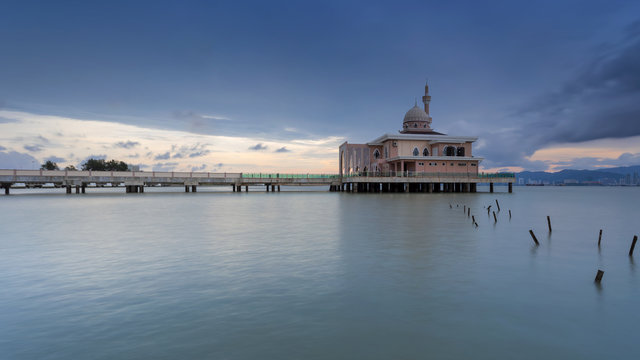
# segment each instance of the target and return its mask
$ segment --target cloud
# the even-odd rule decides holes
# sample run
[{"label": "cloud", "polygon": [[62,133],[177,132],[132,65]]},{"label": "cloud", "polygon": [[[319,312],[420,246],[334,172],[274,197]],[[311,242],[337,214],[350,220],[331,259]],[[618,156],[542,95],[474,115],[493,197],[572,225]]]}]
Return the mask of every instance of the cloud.
[{"label": "cloud", "polygon": [[0,116],[0,124],[5,123],[9,123],[18,122],[18,120],[14,119],[12,119]]},{"label": "cloud", "polygon": [[174,171],[174,170],[179,163],[175,162],[166,162],[164,163],[160,162],[152,165],[152,170],[155,171]]},{"label": "cloud", "polygon": [[265,145],[262,144],[264,143],[259,143],[251,147],[249,147],[249,150],[260,151],[265,150],[269,147]]},{"label": "cloud", "polygon": [[126,149],[130,149],[139,145],[140,145],[140,143],[136,141],[131,141],[129,140],[125,142],[123,141],[118,142],[114,144],[114,147],[122,148]]},{"label": "cloud", "polygon": [[42,151],[42,146],[40,145],[24,145],[23,148],[28,151],[33,152],[38,152]]},{"label": "cloud", "polygon": [[170,158],[171,157],[170,152],[165,152],[167,153],[156,155],[154,158],[154,160],[166,160]]},{"label": "cloud", "polygon": [[63,158],[55,156],[50,156],[50,157],[43,159],[46,161],[51,161],[56,163],[60,163],[65,162],[67,161]]},{"label": "cloud", "polygon": [[211,152],[208,150],[202,150],[188,154],[189,158],[192,158],[204,156],[208,155]]},{"label": "cloud", "polygon": [[614,158],[584,157],[576,158],[566,161],[560,161],[552,163],[553,170],[572,169],[590,169],[588,170],[603,169],[609,167],[614,167],[634,165],[640,165],[640,153],[624,153],[619,156],[620,157]]},{"label": "cloud", "polygon": [[291,150],[287,149],[286,146],[284,146],[280,148],[274,151],[274,152],[278,153],[282,153],[291,152]]},{"label": "cloud", "polygon": [[39,169],[39,161],[29,154],[12,151],[10,152],[0,152],[0,169],[33,169],[36,165]]},{"label": "cloud", "polygon": [[555,144],[577,143],[591,140],[609,138],[618,139],[640,135],[640,20],[627,29],[625,36],[618,42],[601,46],[588,61],[554,92],[547,93],[523,105],[503,119],[501,129],[488,129],[481,135],[486,144],[480,152],[489,159],[482,165],[488,167],[512,166],[516,165],[532,170],[536,168],[543,167],[545,163],[529,162],[525,159],[536,151]]},{"label": "cloud", "polygon": [[5,147],[0,145],[0,151],[3,151],[7,149]]},{"label": "cloud", "polygon": [[193,166],[191,169],[191,171],[195,172],[196,171],[200,171],[204,170],[207,166],[206,164],[203,164],[199,166]]},{"label": "cloud", "polygon": [[126,156],[129,158],[139,158],[140,156],[140,154],[136,153],[137,154],[132,154]]},{"label": "cloud", "polygon": [[48,144],[50,142],[49,139],[46,138],[41,135],[38,135],[36,138],[41,142],[45,144]]}]

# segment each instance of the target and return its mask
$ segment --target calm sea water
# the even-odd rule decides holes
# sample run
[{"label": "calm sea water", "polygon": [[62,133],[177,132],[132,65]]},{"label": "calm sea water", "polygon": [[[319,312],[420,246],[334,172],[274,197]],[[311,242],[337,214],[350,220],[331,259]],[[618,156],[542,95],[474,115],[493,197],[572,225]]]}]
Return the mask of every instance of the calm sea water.
[{"label": "calm sea water", "polygon": [[[0,359],[494,359],[568,359],[639,358],[640,276],[637,264],[627,254],[634,234],[640,234],[640,188],[516,187],[514,193],[438,194],[358,194],[322,192],[220,193],[200,188],[198,194],[185,194],[176,189],[148,189],[145,194],[124,194],[124,189],[89,191],[86,195],[65,195],[62,190],[12,191],[18,195],[0,198]],[[497,224],[484,208],[498,199],[501,207]],[[480,227],[474,228],[462,209],[469,205]],[[597,269],[606,271],[601,286],[593,284]],[[527,230],[534,229],[541,246],[534,247]],[[552,216],[553,234],[547,232],[546,215]],[[598,229],[604,229],[601,249],[597,247]],[[634,260],[640,263],[640,244]]]}]

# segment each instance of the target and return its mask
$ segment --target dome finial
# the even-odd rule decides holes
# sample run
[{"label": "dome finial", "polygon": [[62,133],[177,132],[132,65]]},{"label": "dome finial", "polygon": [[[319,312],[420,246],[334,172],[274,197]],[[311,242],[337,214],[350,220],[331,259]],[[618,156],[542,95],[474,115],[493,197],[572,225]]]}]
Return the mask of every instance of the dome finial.
[{"label": "dome finial", "polygon": [[413,99],[415,100],[414,106],[418,107],[417,106],[417,97]]}]

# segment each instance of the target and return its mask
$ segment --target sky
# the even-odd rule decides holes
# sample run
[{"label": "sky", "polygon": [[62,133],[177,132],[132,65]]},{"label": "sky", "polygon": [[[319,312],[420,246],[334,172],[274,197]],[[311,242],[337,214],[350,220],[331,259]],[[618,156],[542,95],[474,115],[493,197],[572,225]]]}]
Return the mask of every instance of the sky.
[{"label": "sky", "polygon": [[482,171],[589,169],[640,164],[640,2],[634,1],[299,1],[0,1],[0,168],[37,168],[46,160],[77,167],[89,157],[122,160],[146,170],[329,173],[338,172],[338,147],[342,142],[363,143],[400,130],[405,112],[423,95],[425,81],[430,82],[432,128],[449,135],[478,136],[473,155],[483,157]]}]

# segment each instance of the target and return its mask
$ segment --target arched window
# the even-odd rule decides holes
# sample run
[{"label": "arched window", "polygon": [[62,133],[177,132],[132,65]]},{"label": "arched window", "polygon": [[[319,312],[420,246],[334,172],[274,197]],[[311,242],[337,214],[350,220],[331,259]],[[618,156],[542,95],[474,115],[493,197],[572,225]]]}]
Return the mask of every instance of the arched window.
[{"label": "arched window", "polygon": [[452,146],[448,146],[444,149],[445,151],[445,156],[455,156],[456,148]]},{"label": "arched window", "polygon": [[417,123],[414,123],[414,128],[417,128]]},{"label": "arched window", "polygon": [[378,149],[375,149],[373,155],[375,159],[379,159],[380,157],[380,153]]},{"label": "arched window", "polygon": [[413,152],[413,156],[419,156],[420,153],[417,147],[415,148],[414,148]]},{"label": "arched window", "polygon": [[458,146],[456,155],[459,156],[465,156],[465,148],[463,147],[459,147]]},{"label": "arched window", "polygon": [[427,148],[424,148],[423,151],[423,156],[429,156],[429,152]]}]

